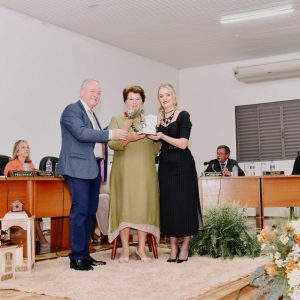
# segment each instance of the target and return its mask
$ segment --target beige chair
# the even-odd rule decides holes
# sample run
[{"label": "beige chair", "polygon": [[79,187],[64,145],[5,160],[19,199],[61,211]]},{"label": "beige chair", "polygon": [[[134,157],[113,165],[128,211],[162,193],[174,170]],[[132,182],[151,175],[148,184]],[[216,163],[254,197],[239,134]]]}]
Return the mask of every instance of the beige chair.
[{"label": "beige chair", "polygon": [[108,235],[109,217],[109,182],[110,170],[111,166],[109,164],[107,172],[107,180],[106,182],[101,184],[99,198],[98,211],[97,209],[96,216],[97,224],[99,228],[102,235]]},{"label": "beige chair", "polygon": [[[147,240],[149,252],[153,252],[153,255],[155,259],[158,259],[158,253],[156,245],[155,237],[151,234],[147,234]],[[111,255],[111,259],[114,260],[116,256],[117,247],[121,242],[120,236],[118,235],[113,242],[112,252]],[[131,236],[129,236],[129,242],[132,240]]]}]

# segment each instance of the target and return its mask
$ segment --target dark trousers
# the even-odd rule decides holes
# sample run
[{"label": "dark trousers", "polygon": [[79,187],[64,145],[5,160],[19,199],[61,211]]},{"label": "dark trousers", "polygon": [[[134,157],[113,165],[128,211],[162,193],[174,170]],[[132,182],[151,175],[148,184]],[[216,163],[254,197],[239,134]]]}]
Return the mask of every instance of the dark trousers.
[{"label": "dark trousers", "polygon": [[81,179],[64,175],[64,178],[68,186],[71,196],[70,225],[70,242],[71,248],[70,259],[81,259],[86,258],[89,254],[89,250],[88,245],[93,231],[96,212],[98,207],[100,183],[100,167],[99,169],[99,175],[94,179]]}]

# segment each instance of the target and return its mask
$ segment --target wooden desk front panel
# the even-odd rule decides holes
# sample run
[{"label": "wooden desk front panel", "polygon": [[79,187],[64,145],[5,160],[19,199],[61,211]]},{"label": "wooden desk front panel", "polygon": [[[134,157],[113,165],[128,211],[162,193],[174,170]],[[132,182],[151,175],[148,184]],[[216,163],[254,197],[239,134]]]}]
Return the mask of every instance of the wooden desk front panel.
[{"label": "wooden desk front panel", "polygon": [[56,217],[69,216],[70,206],[70,197],[68,189],[63,179],[59,178],[37,178],[25,177],[19,178],[11,177],[4,180],[0,180],[0,212],[2,217],[11,207],[12,202],[19,199],[24,205],[24,209],[37,218],[46,217]]},{"label": "wooden desk front panel", "polygon": [[56,217],[64,215],[64,182],[55,178],[48,178],[46,179],[37,179],[35,182],[34,206],[35,204],[34,210],[34,214],[36,218],[47,217]]},{"label": "wooden desk front panel", "polygon": [[4,218],[3,217],[8,210],[7,203],[7,185],[6,180],[5,178],[1,178],[0,181],[0,218]]},{"label": "wooden desk front panel", "polygon": [[218,198],[220,202],[226,201],[231,202],[237,202],[242,207],[260,208],[260,178],[255,176],[250,177],[201,177],[200,179],[201,202],[203,207],[210,205],[214,205],[218,204]]},{"label": "wooden desk front panel", "polygon": [[64,203],[63,202],[64,208],[64,212],[63,216],[69,216],[70,212],[71,204],[71,198],[69,190],[66,183],[64,181],[63,187]]},{"label": "wooden desk front panel", "polygon": [[23,209],[33,215],[34,214],[33,203],[34,202],[33,195],[33,190],[34,180],[30,177],[16,178],[10,177],[12,178],[7,178],[7,210],[11,210],[12,201],[19,200],[23,203]]},{"label": "wooden desk front panel", "polygon": [[264,176],[261,178],[262,184],[262,207],[275,207],[296,206],[300,206],[300,176],[294,175],[289,176]]}]

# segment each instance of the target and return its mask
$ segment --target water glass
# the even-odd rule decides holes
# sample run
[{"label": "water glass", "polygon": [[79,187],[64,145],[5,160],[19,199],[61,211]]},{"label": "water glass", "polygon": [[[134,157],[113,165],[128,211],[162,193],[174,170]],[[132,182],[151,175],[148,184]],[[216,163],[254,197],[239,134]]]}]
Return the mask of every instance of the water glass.
[{"label": "water glass", "polygon": [[266,170],[266,164],[267,163],[263,162],[261,164],[261,170],[262,176],[263,174]]},{"label": "water glass", "polygon": [[23,171],[29,171],[29,164],[27,163],[23,163],[22,168]]},{"label": "water glass", "polygon": [[245,163],[244,166],[244,172],[246,176],[250,176],[250,167],[249,163]]}]

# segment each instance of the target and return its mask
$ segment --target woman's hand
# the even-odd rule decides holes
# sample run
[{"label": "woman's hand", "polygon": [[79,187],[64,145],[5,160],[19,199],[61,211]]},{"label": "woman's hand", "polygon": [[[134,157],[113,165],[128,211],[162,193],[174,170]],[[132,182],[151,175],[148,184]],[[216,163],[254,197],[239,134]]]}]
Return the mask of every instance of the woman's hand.
[{"label": "woman's hand", "polygon": [[150,135],[147,135],[148,138],[153,140],[157,141],[161,139],[162,139],[163,133],[159,132],[158,133]]},{"label": "woman's hand", "polygon": [[153,135],[147,135],[147,137],[155,141],[162,140],[176,147],[184,150],[185,149],[188,147],[188,139],[184,138],[174,138],[164,134],[161,132],[159,132]]},{"label": "woman's hand", "polygon": [[129,131],[134,121],[133,119],[126,119],[124,123],[124,125],[123,129],[127,131]]},{"label": "woman's hand", "polygon": [[142,132],[138,132],[136,133],[132,133],[128,134],[128,135],[127,139],[123,142],[122,143],[124,146],[131,142],[134,142],[138,140],[142,139],[146,137],[146,135],[141,133]]}]

